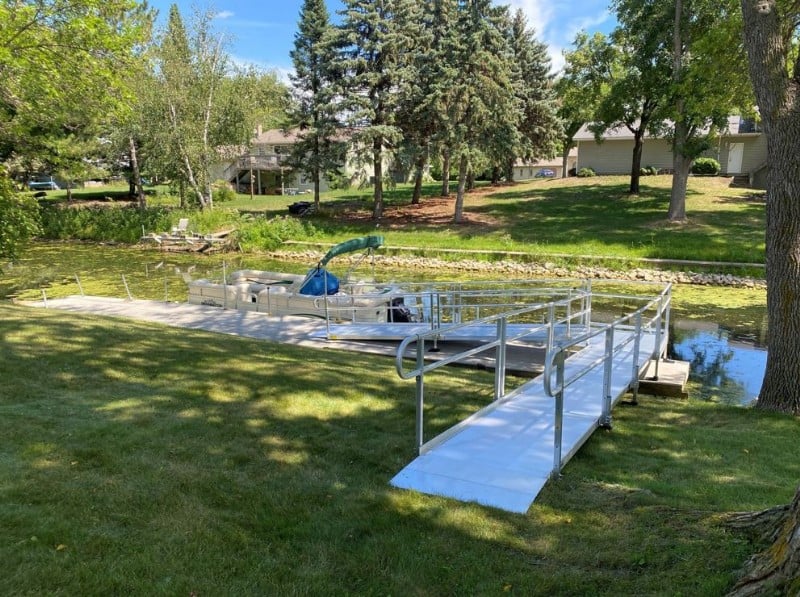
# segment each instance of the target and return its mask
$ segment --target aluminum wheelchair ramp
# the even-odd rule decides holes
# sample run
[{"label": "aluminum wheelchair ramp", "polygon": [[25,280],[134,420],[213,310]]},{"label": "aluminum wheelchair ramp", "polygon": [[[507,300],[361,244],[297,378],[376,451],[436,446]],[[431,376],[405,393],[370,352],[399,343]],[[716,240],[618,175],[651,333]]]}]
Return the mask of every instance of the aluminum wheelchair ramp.
[{"label": "aluminum wheelchair ramp", "polygon": [[[559,417],[557,404],[543,375],[529,381],[505,398],[500,398],[424,446],[420,443],[420,454],[391,480],[392,486],[465,501],[470,501],[516,513],[526,512],[549,478],[565,464],[610,414],[611,409],[638,378],[654,354],[660,354],[655,345],[665,346],[665,338],[658,332],[638,326],[632,329],[617,329],[610,342],[606,334],[596,332],[583,342],[584,347],[564,360],[561,380],[571,379],[569,385],[562,385],[563,409]],[[555,452],[559,426],[561,430],[559,450]],[[613,359],[604,358],[610,352]]]}]

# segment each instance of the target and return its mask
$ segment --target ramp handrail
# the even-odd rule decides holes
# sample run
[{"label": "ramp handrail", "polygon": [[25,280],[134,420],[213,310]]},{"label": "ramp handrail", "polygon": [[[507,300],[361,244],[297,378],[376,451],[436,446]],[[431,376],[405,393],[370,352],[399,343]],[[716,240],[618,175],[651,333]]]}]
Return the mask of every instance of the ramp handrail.
[{"label": "ramp handrail", "polygon": [[[581,292],[560,300],[536,304],[464,323],[450,325],[407,336],[398,346],[396,354],[396,371],[402,379],[416,378],[416,436],[418,453],[422,454],[435,444],[442,441],[475,417],[479,415],[481,411],[428,442],[424,441],[424,375],[443,366],[451,364],[493,348],[497,348],[495,370],[494,393],[494,406],[502,399],[509,399],[521,389],[505,394],[506,350],[508,343],[547,329],[548,347],[553,343],[554,329],[557,325],[567,324],[568,334],[572,320],[583,321],[588,315],[587,311],[583,308],[572,311],[571,304],[579,301],[584,306],[585,293]],[[486,325],[495,322],[496,328],[494,339],[436,361],[425,362],[425,340],[437,341],[443,334],[478,325]],[[507,324],[509,319],[547,309],[547,322],[540,324],[533,324],[511,336],[507,334]],[[406,370],[404,364],[407,347],[416,342],[416,365],[414,369]],[[566,314],[562,317],[556,317],[556,307],[566,307]]]},{"label": "ramp handrail", "polygon": [[[668,284],[660,294],[638,309],[607,324],[595,324],[597,328],[575,337],[553,343],[547,350],[544,368],[543,383],[545,394],[555,399],[554,444],[554,462],[552,475],[557,476],[563,465],[561,451],[563,426],[564,392],[570,385],[584,376],[600,364],[604,363],[603,388],[603,407],[599,425],[611,427],[611,380],[613,357],[632,341],[634,343],[630,384],[634,391],[634,401],[638,392],[640,340],[643,328],[655,326],[655,343],[651,357],[656,359],[656,377],[658,363],[666,342],[671,301],[671,284]],[[567,352],[572,347],[586,343],[601,334],[605,335],[604,354],[565,377],[565,367]],[[632,321],[634,333],[615,343],[615,330]],[[656,313],[649,319],[643,322],[643,314],[657,305]],[[551,382],[555,366],[556,386],[554,389]]]}]

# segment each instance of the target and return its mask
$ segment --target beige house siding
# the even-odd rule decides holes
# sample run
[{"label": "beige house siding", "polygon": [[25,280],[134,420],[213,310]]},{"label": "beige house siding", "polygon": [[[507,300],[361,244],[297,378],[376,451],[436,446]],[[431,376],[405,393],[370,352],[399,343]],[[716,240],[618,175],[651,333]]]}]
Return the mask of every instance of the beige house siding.
[{"label": "beige house siding", "polygon": [[[722,173],[730,175],[746,174],[754,172],[766,163],[767,159],[766,135],[753,135],[752,136],[726,137],[721,139],[718,146],[705,154],[709,156],[713,157],[719,161],[722,167]],[[728,172],[727,169],[730,146],[734,143],[743,143],[744,149],[741,168],[736,172]]]},{"label": "beige house siding", "polygon": [[[753,173],[767,161],[766,140],[764,135],[755,134],[720,138],[716,145],[703,154],[720,162],[723,174],[732,175]],[[632,161],[633,139],[608,139],[600,143],[593,141],[578,141],[578,168],[590,167],[599,174],[629,174]],[[646,138],[643,144],[642,167],[653,166],[659,169],[671,169],[673,165],[672,150],[669,141],[662,139]],[[741,168],[736,172],[727,172],[728,161],[731,145],[735,143],[743,143],[743,152]]]},{"label": "beige house siding", "polygon": [[[630,174],[633,153],[633,140],[621,140],[610,139],[599,143],[592,141],[578,141],[578,171],[582,168],[592,168],[597,174]],[[642,167],[653,166],[659,169],[667,169],[672,168],[672,156],[670,143],[662,139],[647,139],[644,144],[641,163]]]}]

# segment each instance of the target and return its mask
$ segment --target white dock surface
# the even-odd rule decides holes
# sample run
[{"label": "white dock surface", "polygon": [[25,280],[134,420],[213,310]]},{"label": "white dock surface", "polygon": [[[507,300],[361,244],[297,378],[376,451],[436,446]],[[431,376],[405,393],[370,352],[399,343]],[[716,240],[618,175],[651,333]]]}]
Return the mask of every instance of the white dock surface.
[{"label": "white dock surface", "polygon": [[[541,376],[528,384],[526,391],[471,420],[457,433],[414,460],[392,479],[391,484],[398,487],[485,505],[517,513],[525,513],[550,476],[554,466],[555,399],[545,395]],[[603,367],[601,363],[565,391],[562,442],[562,462],[566,462],[580,447],[597,427],[602,413],[603,395]],[[614,359],[611,394],[612,404],[617,402],[628,388],[632,376],[633,360],[633,343],[629,343]],[[603,354],[604,337],[600,334],[589,347],[569,358],[564,371],[567,376]],[[654,347],[654,336],[649,334],[642,337],[637,371],[646,365]]]}]

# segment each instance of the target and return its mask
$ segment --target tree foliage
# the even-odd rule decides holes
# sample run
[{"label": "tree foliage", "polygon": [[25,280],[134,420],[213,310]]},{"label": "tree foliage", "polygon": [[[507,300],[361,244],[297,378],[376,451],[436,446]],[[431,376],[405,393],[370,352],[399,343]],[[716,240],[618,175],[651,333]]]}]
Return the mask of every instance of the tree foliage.
[{"label": "tree foliage", "polygon": [[291,56],[295,70],[291,78],[294,89],[294,105],[289,116],[293,126],[298,129],[298,142],[294,145],[291,158],[292,165],[309,176],[314,184],[314,203],[319,204],[321,174],[332,174],[338,171],[343,153],[337,130],[339,122],[336,107],[336,38],[324,0],[305,0],[301,9],[298,27]]},{"label": "tree foliage", "polygon": [[607,60],[602,59],[607,50],[607,44],[605,36],[599,32],[590,37],[586,32],[579,32],[574,42],[575,49],[565,53],[565,66],[561,75],[555,83],[555,90],[559,100],[558,115],[563,123],[563,136],[561,140],[562,152],[562,176],[567,177],[568,154],[575,145],[574,137],[583,126],[595,121],[596,107],[606,89],[606,70]]},{"label": "tree foliage", "polygon": [[612,4],[616,11],[621,30],[639,60],[651,61],[658,65],[659,76],[650,80],[657,95],[664,97],[652,119],[654,131],[671,141],[673,149],[673,180],[668,217],[672,221],[683,221],[686,215],[685,208],[686,189],[692,161],[710,147],[711,140],[727,125],[727,116],[746,105],[751,95],[741,73],[744,69],[744,58],[740,44],[720,44],[722,39],[735,39],[731,35],[740,22],[736,5],[729,0],[674,0],[667,2],[656,0],[615,0]]},{"label": "tree foliage", "polygon": [[511,64],[514,69],[513,89],[519,108],[517,127],[520,133],[518,146],[507,147],[505,170],[507,180],[513,180],[513,166],[518,158],[527,161],[553,156],[563,133],[562,123],[558,113],[558,109],[551,71],[551,65],[546,46],[536,38],[534,30],[530,28],[522,10],[518,9],[511,18],[507,34],[511,50]]},{"label": "tree foliage", "polygon": [[4,167],[0,166],[0,258],[13,259],[17,258],[20,250],[29,239],[39,232],[38,215],[38,205],[32,197],[19,195],[14,189],[13,183]]},{"label": "tree foliage", "polygon": [[209,12],[195,12],[187,28],[176,5],[172,5],[166,28],[160,33],[157,45],[152,52],[154,67],[142,92],[144,100],[138,128],[143,136],[145,153],[157,159],[166,175],[190,190],[193,203],[202,208],[213,207],[211,166],[223,159],[235,157],[251,140],[256,121],[259,117],[262,123],[285,109],[287,93],[274,73],[264,73],[252,68],[244,69],[234,66],[226,50],[227,38],[212,28],[213,15]]}]

